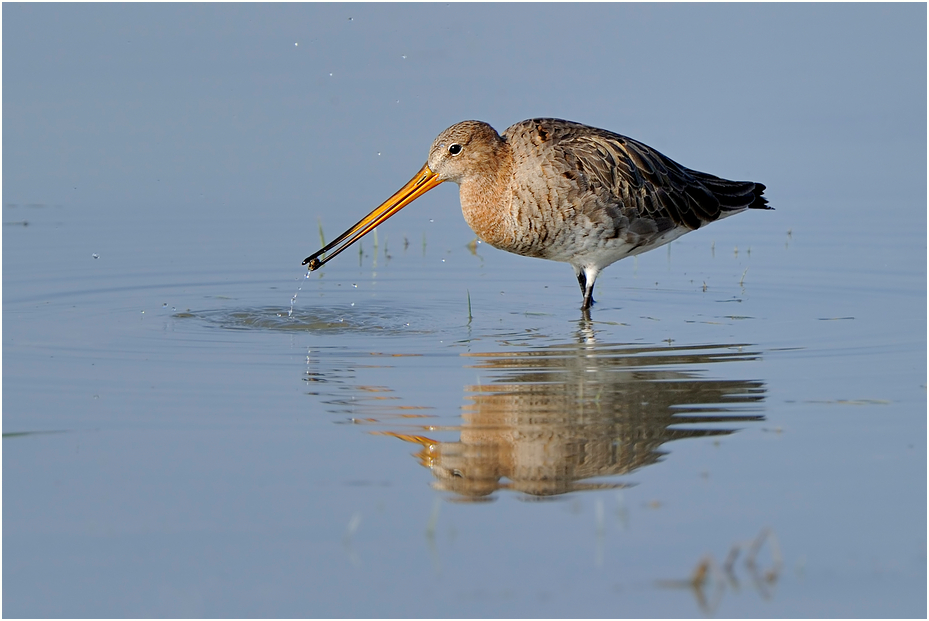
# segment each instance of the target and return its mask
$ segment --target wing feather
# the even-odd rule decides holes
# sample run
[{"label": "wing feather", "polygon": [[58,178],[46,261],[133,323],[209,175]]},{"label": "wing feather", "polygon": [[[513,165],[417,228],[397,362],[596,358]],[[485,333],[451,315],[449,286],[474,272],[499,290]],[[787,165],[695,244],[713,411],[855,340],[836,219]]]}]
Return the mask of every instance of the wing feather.
[{"label": "wing feather", "polygon": [[615,133],[557,119],[535,119],[528,122],[540,132],[558,165],[564,168],[562,175],[573,182],[579,192],[591,192],[598,196],[598,201],[581,201],[582,205],[594,208],[606,208],[617,212],[610,214],[614,221],[627,223],[642,218],[650,218],[658,224],[658,234],[676,225],[694,229],[728,214],[748,208],[767,208],[767,200],[761,195],[765,187],[755,182],[731,181],[689,169],[640,142]]}]

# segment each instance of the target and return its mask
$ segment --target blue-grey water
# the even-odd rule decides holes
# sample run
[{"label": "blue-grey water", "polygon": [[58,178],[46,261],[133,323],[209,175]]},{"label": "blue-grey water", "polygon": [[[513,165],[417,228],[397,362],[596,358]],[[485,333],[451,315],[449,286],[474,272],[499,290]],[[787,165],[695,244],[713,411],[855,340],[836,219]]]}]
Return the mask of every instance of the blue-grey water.
[{"label": "blue-grey water", "polygon": [[[3,615],[7,617],[694,617],[926,617],[926,7],[922,5],[5,5],[3,9]],[[421,167],[434,134],[464,118],[480,118],[498,127],[541,115],[568,118],[635,136],[691,168],[765,183],[773,211],[744,213],[604,270],[588,322],[571,268],[478,245],[461,217],[455,186],[440,186],[309,278],[299,263],[400,187]]]}]

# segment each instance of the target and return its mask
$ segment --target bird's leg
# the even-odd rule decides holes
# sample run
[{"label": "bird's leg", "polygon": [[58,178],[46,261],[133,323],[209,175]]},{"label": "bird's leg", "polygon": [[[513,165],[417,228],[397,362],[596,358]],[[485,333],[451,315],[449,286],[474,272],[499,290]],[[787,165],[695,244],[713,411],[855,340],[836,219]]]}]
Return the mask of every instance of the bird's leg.
[{"label": "bird's leg", "polygon": [[593,281],[590,281],[585,291],[582,306],[582,310],[589,310],[595,302],[592,296],[593,289],[594,285]]},{"label": "bird's leg", "polygon": [[582,295],[586,295],[586,276],[583,270],[580,268],[575,267],[576,276],[582,293]]},{"label": "bird's leg", "polygon": [[595,282],[598,272],[595,268],[587,267],[575,267],[576,274],[583,296],[582,310],[588,310],[595,302],[592,296]]}]

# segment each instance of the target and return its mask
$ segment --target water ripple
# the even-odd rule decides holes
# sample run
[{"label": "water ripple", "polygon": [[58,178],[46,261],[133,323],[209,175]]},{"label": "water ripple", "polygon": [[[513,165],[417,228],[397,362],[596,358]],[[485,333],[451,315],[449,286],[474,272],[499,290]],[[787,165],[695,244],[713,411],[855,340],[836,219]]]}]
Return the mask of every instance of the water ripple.
[{"label": "water ripple", "polygon": [[191,318],[202,320],[225,329],[238,330],[255,330],[294,331],[333,334],[352,332],[387,334],[427,334],[430,330],[410,327],[416,324],[408,311],[401,313],[394,307],[337,308],[296,309],[291,315],[287,307],[272,306],[247,308],[178,312],[172,316],[179,319]]}]

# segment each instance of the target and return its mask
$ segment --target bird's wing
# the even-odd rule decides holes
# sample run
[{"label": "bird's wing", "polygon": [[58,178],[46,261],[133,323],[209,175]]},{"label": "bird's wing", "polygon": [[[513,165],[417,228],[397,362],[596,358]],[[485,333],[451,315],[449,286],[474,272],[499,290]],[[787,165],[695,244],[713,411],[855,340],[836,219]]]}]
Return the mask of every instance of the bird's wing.
[{"label": "bird's wing", "polygon": [[641,142],[610,132],[573,124],[566,124],[553,127],[551,148],[556,151],[556,160],[563,163],[565,176],[576,174],[579,181],[608,204],[613,204],[627,219],[646,218],[659,222],[659,229],[680,225],[693,229],[717,219],[726,212],[737,211],[750,207],[763,208],[767,200],[760,196],[765,186],[751,182],[735,182],[687,169]]}]

